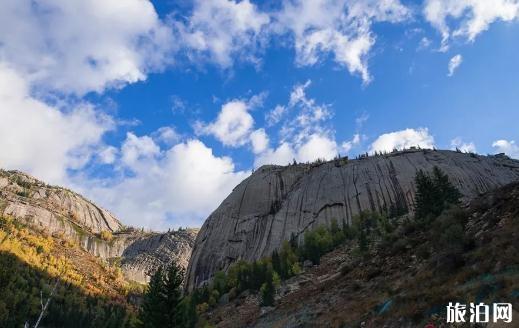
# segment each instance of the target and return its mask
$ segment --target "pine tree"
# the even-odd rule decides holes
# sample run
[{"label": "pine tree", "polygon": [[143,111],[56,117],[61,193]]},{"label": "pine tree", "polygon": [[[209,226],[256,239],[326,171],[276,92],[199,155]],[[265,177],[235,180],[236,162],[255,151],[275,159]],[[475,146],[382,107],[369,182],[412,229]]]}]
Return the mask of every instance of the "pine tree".
[{"label": "pine tree", "polygon": [[192,296],[184,297],[179,305],[181,315],[181,319],[182,327],[189,328],[193,328],[196,324],[198,319],[197,315],[196,306],[196,298]]},{"label": "pine tree", "polygon": [[437,198],[438,192],[431,178],[424,171],[420,170],[416,173],[415,180],[416,191],[415,200],[415,217],[418,219],[425,219],[429,214],[433,214],[437,212],[437,200],[434,198]]},{"label": "pine tree", "polygon": [[415,177],[416,194],[415,197],[415,215],[416,219],[423,220],[429,217],[435,218],[451,205],[456,205],[460,203],[461,194],[458,190],[449,180],[448,176],[436,166],[433,169],[432,176],[425,173],[421,170],[418,171]]},{"label": "pine tree", "polygon": [[274,299],[275,289],[273,281],[273,274],[272,270],[268,270],[266,273],[266,280],[262,285],[260,290],[261,296],[261,302],[263,306],[272,306],[274,303]]},{"label": "pine tree", "polygon": [[281,259],[277,250],[274,250],[272,254],[272,264],[273,270],[279,274],[281,276],[283,276],[282,271]]},{"label": "pine tree", "polygon": [[181,316],[180,309],[179,305],[182,299],[182,291],[181,289],[183,277],[183,271],[174,261],[169,265],[164,281],[164,291],[165,299],[164,306],[166,310],[167,322],[163,327],[178,327],[181,323]]},{"label": "pine tree", "polygon": [[149,284],[148,288],[144,296],[139,318],[143,327],[149,328],[178,327],[183,325],[182,321],[183,317],[182,313],[183,309],[180,305],[182,300],[182,292],[181,288],[183,277],[183,273],[176,263],[172,263],[168,267],[166,272],[161,266],[151,278]]},{"label": "pine tree", "polygon": [[151,276],[147,291],[144,295],[141,310],[139,314],[139,318],[143,327],[152,328],[157,328],[164,327],[164,325],[167,321],[166,313],[164,289],[164,275],[162,267],[158,267],[160,268]]},{"label": "pine tree", "polygon": [[460,203],[461,195],[458,189],[452,185],[453,184],[449,181],[449,177],[441,170],[436,165],[433,169],[433,176],[434,182],[437,187],[438,191],[441,193],[441,197],[443,201],[443,207],[449,204],[452,205],[456,205]]}]

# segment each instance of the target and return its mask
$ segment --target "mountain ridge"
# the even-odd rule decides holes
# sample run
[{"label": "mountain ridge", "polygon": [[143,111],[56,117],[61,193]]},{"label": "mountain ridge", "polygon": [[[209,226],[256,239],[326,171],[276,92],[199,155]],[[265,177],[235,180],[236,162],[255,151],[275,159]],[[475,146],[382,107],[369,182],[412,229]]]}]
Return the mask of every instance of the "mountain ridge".
[{"label": "mountain ridge", "polygon": [[[197,229],[188,229],[180,231],[172,231],[164,233],[152,232],[145,232],[135,228],[124,226],[113,214],[92,202],[83,196],[66,188],[49,185],[24,172],[0,170],[0,216],[12,217],[23,222],[35,230],[66,238],[78,243],[81,247],[93,255],[108,261],[120,262],[126,278],[140,282],[147,282],[150,276],[159,266],[168,264],[172,261],[177,261],[181,267],[186,268]],[[161,251],[169,256],[162,256]]]},{"label": "mountain ridge", "polygon": [[300,239],[305,229],[322,224],[329,224],[332,219],[342,220],[348,224],[359,211],[393,211],[397,213],[411,213],[414,205],[414,174],[419,169],[428,171],[437,166],[447,173],[453,183],[467,200],[477,195],[519,179],[519,162],[502,154],[486,156],[443,150],[410,149],[376,156],[362,156],[358,159],[339,158],[331,161],[283,166],[263,166],[238,185],[233,191],[207,219],[198,234],[187,271],[187,289],[191,290],[207,281],[217,270],[224,270],[231,264],[240,259],[251,261],[268,255],[284,241],[294,237]]}]

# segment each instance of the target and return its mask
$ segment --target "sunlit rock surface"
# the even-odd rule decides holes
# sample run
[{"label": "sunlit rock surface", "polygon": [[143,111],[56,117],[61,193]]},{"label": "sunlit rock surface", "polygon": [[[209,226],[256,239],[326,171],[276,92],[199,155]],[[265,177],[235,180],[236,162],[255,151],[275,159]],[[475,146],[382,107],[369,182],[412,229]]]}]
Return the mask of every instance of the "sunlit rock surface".
[{"label": "sunlit rock surface", "polygon": [[211,278],[217,270],[225,269],[232,263],[239,259],[252,260],[267,256],[284,241],[294,236],[300,239],[305,230],[320,224],[329,224],[332,219],[350,223],[353,216],[364,210],[373,211],[385,210],[400,213],[407,211],[412,212],[415,192],[414,179],[416,171],[420,169],[428,171],[437,166],[447,173],[466,199],[519,179],[519,162],[503,155],[485,156],[448,151],[419,150],[415,149],[353,160],[340,159],[323,163],[282,166],[263,166],[237,186],[216,210],[206,220],[197,237],[188,269],[187,286],[190,289]]}]

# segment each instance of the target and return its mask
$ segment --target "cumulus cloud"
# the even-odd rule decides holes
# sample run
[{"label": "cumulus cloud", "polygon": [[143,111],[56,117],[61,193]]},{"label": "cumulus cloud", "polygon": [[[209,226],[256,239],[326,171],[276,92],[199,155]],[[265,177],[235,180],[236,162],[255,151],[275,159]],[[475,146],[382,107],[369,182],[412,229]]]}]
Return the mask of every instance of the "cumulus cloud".
[{"label": "cumulus cloud", "polygon": [[474,143],[472,142],[465,142],[459,137],[457,137],[451,140],[451,150],[455,150],[457,149],[463,152],[470,152],[475,153],[476,151],[476,147]]},{"label": "cumulus cloud", "polygon": [[91,159],[96,151],[103,149],[102,136],[108,131],[115,127],[112,118],[97,112],[92,105],[85,103],[74,105],[65,110],[61,108],[50,106],[37,99],[31,97],[28,83],[14,70],[0,64],[0,150],[0,167],[21,170],[28,172],[51,183],[60,184],[67,182],[67,170],[80,169]]},{"label": "cumulus cloud", "polygon": [[29,0],[6,0],[0,2],[0,59],[9,64],[33,85],[42,89],[82,95],[90,91],[102,92],[106,88],[144,80],[150,70],[160,69],[167,60],[167,54],[173,44],[170,31],[159,19],[151,2],[142,0],[108,1],[90,0],[84,1],[50,0],[36,2]]},{"label": "cumulus cloud", "polygon": [[338,147],[335,140],[323,135],[315,134],[309,136],[305,142],[297,145],[287,142],[283,142],[275,149],[268,148],[257,156],[254,163],[255,167],[268,164],[286,165],[293,162],[294,160],[298,162],[312,162],[318,159],[330,160],[338,155]]},{"label": "cumulus cloud", "polygon": [[248,138],[252,130],[255,121],[248,111],[249,110],[249,106],[247,102],[240,100],[233,100],[226,103],[222,106],[221,110],[216,119],[213,123],[206,124],[199,122],[195,125],[195,129],[198,134],[205,135],[212,135],[226,146],[236,147],[246,144],[249,140]]},{"label": "cumulus cloud", "polygon": [[292,162],[296,157],[295,151],[289,143],[283,141],[278,147],[274,149],[270,148],[267,149],[256,157],[255,160],[254,166],[259,167],[263,165],[273,164],[282,165],[286,165]]},{"label": "cumulus cloud", "polygon": [[237,1],[219,0],[195,0],[192,13],[184,22],[178,21],[173,24],[180,40],[188,49],[188,55],[195,60],[206,59],[216,63],[225,69],[232,65],[236,56],[241,57],[246,60],[256,61],[255,54],[256,50],[260,45],[264,37],[263,31],[270,21],[270,16],[266,13],[260,12],[255,5],[248,0]]},{"label": "cumulus cloud", "polygon": [[313,134],[298,148],[297,153],[297,160],[301,162],[310,162],[316,159],[330,159],[334,157],[338,154],[337,149],[337,145],[335,141],[323,135]]},{"label": "cumulus cloud", "polygon": [[132,133],[127,133],[126,139],[123,143],[121,149],[122,161],[126,166],[133,167],[139,163],[143,162],[147,159],[151,159],[155,156],[160,153],[160,149],[158,145],[154,142],[152,138],[148,136],[138,137]]},{"label": "cumulus cloud", "polygon": [[507,21],[512,21],[519,17],[519,0],[495,0],[491,1],[485,0],[459,0],[455,1],[447,0],[426,0],[424,8],[424,14],[426,18],[435,28],[439,30],[442,36],[442,45],[441,50],[447,50],[449,38],[453,37],[464,37],[473,42],[477,35],[489,28],[490,24],[498,20]]},{"label": "cumulus cloud", "polygon": [[236,171],[232,159],[228,157],[220,157],[213,154],[212,150],[199,140],[194,139],[179,143],[169,148],[162,149],[149,137],[129,134],[120,152],[125,153],[125,145],[131,145],[131,151],[133,160],[129,161],[123,158],[119,163],[132,173],[123,177],[94,181],[77,180],[84,193],[112,211],[128,224],[162,230],[172,226],[200,226],[210,212],[216,208],[226,195],[230,193],[235,186],[251,173],[247,171]]},{"label": "cumulus cloud", "polygon": [[491,145],[493,146],[498,153],[504,153],[513,158],[519,159],[519,145],[516,144],[514,140],[509,140],[501,139],[496,141]]},{"label": "cumulus cloud", "polygon": [[371,144],[369,152],[373,153],[376,151],[386,151],[390,152],[394,149],[401,149],[413,147],[430,148],[434,148],[434,139],[432,135],[430,135],[427,128],[411,129],[409,128],[404,130],[383,134],[381,135]]},{"label": "cumulus cloud", "polygon": [[250,138],[252,146],[253,151],[256,155],[257,154],[261,153],[267,149],[269,144],[269,140],[268,136],[263,128],[260,129],[258,129],[251,133]]},{"label": "cumulus cloud", "polygon": [[296,63],[304,66],[316,64],[330,53],[335,62],[347,68],[351,74],[359,74],[365,83],[371,80],[367,65],[367,54],[375,42],[375,37],[371,29],[372,22],[382,21],[397,22],[402,21],[409,17],[409,10],[397,0],[378,1],[368,0],[347,1],[343,0],[321,0],[317,1],[285,0],[281,12],[277,13],[278,29],[283,32],[293,35],[296,52]]},{"label": "cumulus cloud", "polygon": [[454,73],[461,64],[463,60],[462,56],[459,54],[457,54],[450,59],[448,66],[448,75],[449,77],[453,76]]}]

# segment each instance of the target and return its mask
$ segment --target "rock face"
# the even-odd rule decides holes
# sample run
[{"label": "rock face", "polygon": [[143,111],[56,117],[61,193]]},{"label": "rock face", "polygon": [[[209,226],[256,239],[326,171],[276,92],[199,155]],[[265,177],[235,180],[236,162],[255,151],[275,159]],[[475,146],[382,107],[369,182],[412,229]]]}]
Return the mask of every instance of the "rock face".
[{"label": "rock face", "polygon": [[122,268],[128,278],[137,281],[148,281],[150,274],[154,272],[159,266],[168,264],[175,261],[184,271],[187,267],[198,229],[188,229],[177,231],[159,234],[153,234],[146,238],[139,239],[130,244],[122,253]]},{"label": "rock face", "polygon": [[[64,188],[48,185],[22,172],[0,170],[0,215],[13,217],[22,221],[34,229],[50,234],[60,235],[75,241],[91,254],[107,260],[120,260],[123,271],[128,278],[140,282],[147,282],[150,274],[154,272],[158,266],[168,264],[172,261],[177,261],[182,268],[186,269],[196,235],[197,229],[176,231],[167,233],[152,233],[126,227],[109,212],[97,206],[80,195]],[[108,234],[109,238],[101,239],[101,233]]]},{"label": "rock face", "polygon": [[63,188],[48,185],[26,174],[16,171],[2,171],[0,175],[0,194],[5,205],[1,206],[2,214],[17,217],[23,217],[33,225],[47,229],[51,233],[61,231],[72,235],[74,230],[73,225],[80,227],[90,233],[99,233],[103,231],[115,232],[122,229],[122,225],[112,214],[73,192]]},{"label": "rock face", "polygon": [[238,259],[253,260],[266,256],[292,236],[301,239],[304,231],[321,224],[328,224],[334,219],[348,223],[361,211],[387,211],[398,214],[414,210],[414,176],[418,169],[429,171],[436,165],[449,175],[451,182],[457,186],[463,195],[467,199],[519,179],[519,162],[502,155],[484,156],[447,151],[419,150],[415,149],[355,160],[340,159],[324,163],[283,166],[263,166],[237,186],[216,210],[206,220],[197,237],[188,269],[187,288],[191,289],[210,279],[215,272],[226,268]]}]

